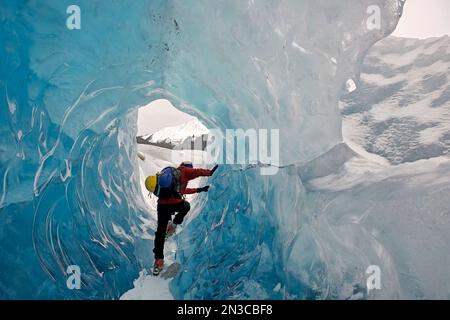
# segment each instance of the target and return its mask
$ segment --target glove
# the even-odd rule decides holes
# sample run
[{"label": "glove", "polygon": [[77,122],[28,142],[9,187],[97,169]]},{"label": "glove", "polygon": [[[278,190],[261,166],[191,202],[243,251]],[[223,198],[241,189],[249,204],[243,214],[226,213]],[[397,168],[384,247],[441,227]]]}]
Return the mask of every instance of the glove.
[{"label": "glove", "polygon": [[218,167],[218,164],[216,164],[211,170],[211,174],[212,176],[217,169]]},{"label": "glove", "polygon": [[197,188],[197,191],[198,193],[203,192],[207,192],[209,188],[209,186],[205,186],[203,187]]}]

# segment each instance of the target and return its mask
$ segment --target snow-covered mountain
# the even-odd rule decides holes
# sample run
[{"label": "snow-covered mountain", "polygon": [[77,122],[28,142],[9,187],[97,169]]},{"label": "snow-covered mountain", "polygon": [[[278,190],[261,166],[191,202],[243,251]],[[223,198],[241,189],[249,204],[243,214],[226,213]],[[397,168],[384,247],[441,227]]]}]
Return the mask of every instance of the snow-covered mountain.
[{"label": "snow-covered mountain", "polygon": [[[356,272],[345,272],[333,271],[340,298],[358,299],[363,298],[404,298],[415,299],[448,297],[450,283],[448,276],[449,254],[450,202],[447,195],[450,191],[450,164],[449,149],[450,127],[450,54],[450,37],[423,40],[407,39],[389,37],[370,49],[363,65],[361,79],[356,90],[344,97],[341,102],[341,111],[343,115],[343,143],[298,168],[308,196],[302,213],[312,211],[311,223],[304,218],[304,229],[310,228],[314,234],[314,242],[308,242],[307,231],[299,232],[298,245],[291,250],[298,256],[298,262],[309,259],[300,253],[315,246],[314,252],[325,257],[326,268],[330,270],[337,265],[351,265],[356,256],[362,254],[369,264],[375,263],[382,271],[382,289],[369,294],[355,286],[340,286],[344,279],[352,278],[357,284]],[[322,279],[318,276],[307,281],[319,283]],[[335,249],[340,253],[335,257],[331,254]],[[333,249],[328,248],[326,243],[333,243]]]},{"label": "snow-covered mountain", "polygon": [[391,37],[384,39],[374,46],[365,58],[358,90],[349,94],[342,99],[341,110],[343,117],[344,136],[362,146],[369,152],[382,156],[394,164],[419,160],[448,154],[450,149],[450,36],[445,36],[440,38],[432,38],[423,40]]},{"label": "snow-covered mountain", "polygon": [[179,125],[167,127],[160,130],[154,133],[141,136],[137,138],[138,143],[156,145],[168,148],[185,148],[183,149],[191,148],[191,142],[196,146],[200,146],[204,149],[204,144],[202,140],[206,141],[206,135],[208,134],[208,130],[197,118]]}]

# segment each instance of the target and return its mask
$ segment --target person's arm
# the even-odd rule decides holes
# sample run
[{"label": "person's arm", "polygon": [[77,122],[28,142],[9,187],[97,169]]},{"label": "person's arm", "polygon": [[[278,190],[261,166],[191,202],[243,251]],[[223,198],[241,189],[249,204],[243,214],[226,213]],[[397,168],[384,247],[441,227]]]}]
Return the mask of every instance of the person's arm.
[{"label": "person's arm", "polygon": [[198,188],[186,188],[183,193],[184,194],[193,194],[198,192]]},{"label": "person's arm", "polygon": [[189,168],[187,167],[183,169],[185,176],[186,180],[192,180],[198,177],[205,176],[211,176],[212,174],[211,170],[207,169],[195,168]]},{"label": "person's arm", "polygon": [[[207,169],[195,168],[189,168],[187,167],[183,168],[183,173],[182,173],[187,182],[190,180],[194,179],[201,176],[209,176],[213,175],[216,170],[218,166],[217,163],[213,168],[212,170]],[[191,194],[203,192],[207,192],[209,188],[209,186],[204,186],[206,187],[194,188],[186,188],[183,190],[183,194]]]},{"label": "person's arm", "polygon": [[218,167],[217,163],[211,170],[207,169],[197,168],[189,168],[187,167],[183,169],[185,172],[185,176],[187,180],[191,180],[201,176],[212,176]]},{"label": "person's arm", "polygon": [[207,192],[209,190],[209,186],[203,186],[205,187],[193,188],[187,188],[185,189],[183,194],[191,194],[203,192]]}]

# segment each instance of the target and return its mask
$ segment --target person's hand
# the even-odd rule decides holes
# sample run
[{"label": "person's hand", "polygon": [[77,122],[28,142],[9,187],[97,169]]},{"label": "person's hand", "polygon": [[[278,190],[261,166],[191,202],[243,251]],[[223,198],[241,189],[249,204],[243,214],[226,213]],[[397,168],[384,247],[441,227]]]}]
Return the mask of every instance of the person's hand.
[{"label": "person's hand", "polygon": [[211,170],[211,174],[212,176],[217,169],[218,167],[218,164],[216,164]]},{"label": "person's hand", "polygon": [[197,192],[207,192],[209,190],[209,186],[205,186],[203,187],[197,188]]}]

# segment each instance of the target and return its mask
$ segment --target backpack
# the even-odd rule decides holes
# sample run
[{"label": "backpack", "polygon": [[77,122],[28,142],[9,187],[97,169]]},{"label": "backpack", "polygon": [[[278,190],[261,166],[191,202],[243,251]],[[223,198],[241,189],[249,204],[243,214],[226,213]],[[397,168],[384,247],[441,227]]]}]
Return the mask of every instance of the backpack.
[{"label": "backpack", "polygon": [[156,174],[157,178],[157,183],[154,192],[153,192],[157,197],[164,198],[175,196],[181,196],[180,189],[180,171],[173,167],[166,167]]}]

